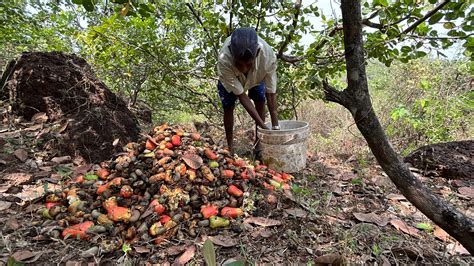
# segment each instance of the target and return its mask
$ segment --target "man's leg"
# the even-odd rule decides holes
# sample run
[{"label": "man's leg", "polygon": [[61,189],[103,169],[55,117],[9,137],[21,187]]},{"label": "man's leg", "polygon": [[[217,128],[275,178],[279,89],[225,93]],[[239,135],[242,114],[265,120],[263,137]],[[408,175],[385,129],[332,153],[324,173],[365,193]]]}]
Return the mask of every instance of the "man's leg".
[{"label": "man's leg", "polygon": [[[253,88],[249,90],[249,96],[253,101],[255,105],[257,111],[262,120],[265,122],[265,85],[263,81],[262,81],[259,86]],[[255,129],[254,155],[255,159],[260,160],[261,160],[261,149],[257,133],[257,126],[256,124]]]},{"label": "man's leg", "polygon": [[233,153],[233,136],[234,116],[234,106],[227,108],[224,109],[224,125],[227,143],[230,152]]},{"label": "man's leg", "polygon": [[229,149],[232,154],[233,152],[233,136],[234,116],[234,112],[235,104],[237,97],[232,93],[227,92],[220,81],[218,83],[218,93],[221,100],[224,111],[224,126],[226,137],[227,144]]}]

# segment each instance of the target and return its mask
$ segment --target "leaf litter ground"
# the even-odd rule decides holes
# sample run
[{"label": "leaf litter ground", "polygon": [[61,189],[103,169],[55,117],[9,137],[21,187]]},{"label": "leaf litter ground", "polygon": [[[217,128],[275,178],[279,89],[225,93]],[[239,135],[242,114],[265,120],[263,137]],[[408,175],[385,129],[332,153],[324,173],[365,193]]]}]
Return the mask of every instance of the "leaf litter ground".
[{"label": "leaf litter ground", "polygon": [[[357,160],[321,154],[309,157],[307,169],[295,175],[291,189],[277,194],[275,206],[257,205],[254,213],[241,219],[241,226],[222,229],[197,228],[195,236],[183,235],[170,238],[157,245],[152,241],[139,241],[125,245],[98,235],[91,241],[78,240],[71,237],[64,239],[57,233],[61,228],[53,220],[46,220],[36,213],[44,204],[45,191],[61,189],[69,176],[90,172],[94,165],[78,165],[73,158],[61,156],[54,159],[43,150],[36,150],[35,138],[43,128],[53,126],[46,123],[34,123],[18,120],[14,127],[4,124],[0,134],[1,149],[0,160],[0,187],[1,261],[6,264],[9,259],[29,263],[63,263],[76,266],[80,262],[105,263],[109,262],[132,263],[204,263],[203,245],[208,239],[214,243],[217,263],[244,261],[251,263],[330,263],[335,264],[343,262],[362,263],[474,263],[473,257],[465,254],[465,250],[412,206],[395,188],[377,165],[371,161],[362,164]],[[416,173],[434,192],[472,217],[474,212],[472,204],[472,180],[447,180],[438,176],[427,177]]]}]

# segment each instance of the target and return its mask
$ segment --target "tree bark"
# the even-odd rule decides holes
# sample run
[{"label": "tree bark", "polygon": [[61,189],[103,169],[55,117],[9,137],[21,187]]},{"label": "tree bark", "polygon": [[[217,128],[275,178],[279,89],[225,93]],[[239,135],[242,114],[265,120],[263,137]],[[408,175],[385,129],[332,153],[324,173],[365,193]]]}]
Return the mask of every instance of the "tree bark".
[{"label": "tree bark", "polygon": [[344,106],[351,112],[358,128],[361,132],[378,162],[403,195],[417,208],[429,218],[462,244],[470,253],[474,255],[474,222],[455,208],[436,196],[415,177],[394,150],[389,142],[381,125],[373,109],[369,94],[366,73],[362,34],[362,21],[360,0],[342,0],[341,5],[343,20],[344,43],[347,74],[347,88],[339,92],[324,82],[324,90],[327,100],[339,103]]}]

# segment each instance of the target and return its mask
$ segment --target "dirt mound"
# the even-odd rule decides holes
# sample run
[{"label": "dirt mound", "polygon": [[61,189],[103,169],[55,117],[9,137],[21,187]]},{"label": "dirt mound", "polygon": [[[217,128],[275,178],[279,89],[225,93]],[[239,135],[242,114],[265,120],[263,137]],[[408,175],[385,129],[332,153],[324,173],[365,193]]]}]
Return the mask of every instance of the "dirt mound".
[{"label": "dirt mound", "polygon": [[[138,140],[139,130],[136,120],[123,101],[108,89],[94,74],[89,64],[83,59],[76,56],[57,52],[44,53],[39,51],[34,53],[25,53],[15,61],[11,62],[3,74],[0,84],[3,89],[0,93],[3,98],[9,99],[13,112],[29,120],[36,114],[40,112],[46,113],[49,122],[64,120],[66,127],[60,134],[46,139],[50,146],[60,151],[58,155],[72,155],[81,156],[86,162],[97,162],[108,159],[115,153],[120,151],[120,147],[131,141]],[[115,139],[119,139],[118,145],[112,145]]]},{"label": "dirt mound", "polygon": [[441,176],[448,178],[458,179],[461,178],[474,178],[474,140],[468,140],[466,141],[461,141],[441,143],[421,147],[406,157],[405,161],[410,163],[415,167],[427,171],[435,171]]}]

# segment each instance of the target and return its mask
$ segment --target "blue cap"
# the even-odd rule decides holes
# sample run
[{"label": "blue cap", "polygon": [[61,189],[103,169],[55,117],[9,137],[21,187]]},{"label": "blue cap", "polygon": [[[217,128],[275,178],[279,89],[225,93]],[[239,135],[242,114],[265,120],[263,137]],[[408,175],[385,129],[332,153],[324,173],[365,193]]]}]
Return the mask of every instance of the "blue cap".
[{"label": "blue cap", "polygon": [[239,28],[234,30],[231,36],[230,48],[233,56],[238,59],[248,59],[255,58],[257,54],[258,46],[258,37],[256,32],[254,28],[249,27],[245,28]]}]

